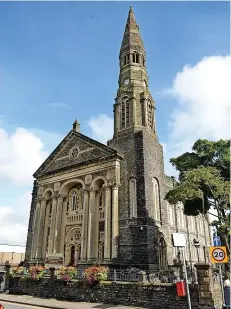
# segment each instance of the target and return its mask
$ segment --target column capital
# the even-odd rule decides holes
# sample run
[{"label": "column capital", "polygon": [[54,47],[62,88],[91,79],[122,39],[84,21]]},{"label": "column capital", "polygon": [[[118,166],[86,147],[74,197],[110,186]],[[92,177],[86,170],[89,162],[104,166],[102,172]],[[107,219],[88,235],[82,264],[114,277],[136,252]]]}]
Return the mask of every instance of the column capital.
[{"label": "column capital", "polygon": [[83,189],[83,193],[85,194],[89,194],[91,190],[87,189]]},{"label": "column capital", "polygon": [[42,197],[38,197],[35,199],[36,203],[39,202],[43,201],[45,199]]},{"label": "column capital", "polygon": [[122,185],[119,183],[113,183],[112,186],[113,191],[114,190],[118,190],[118,188]]},{"label": "column capital", "polygon": [[90,193],[91,194],[96,192],[96,188],[94,187],[90,187],[90,191],[89,189]]}]

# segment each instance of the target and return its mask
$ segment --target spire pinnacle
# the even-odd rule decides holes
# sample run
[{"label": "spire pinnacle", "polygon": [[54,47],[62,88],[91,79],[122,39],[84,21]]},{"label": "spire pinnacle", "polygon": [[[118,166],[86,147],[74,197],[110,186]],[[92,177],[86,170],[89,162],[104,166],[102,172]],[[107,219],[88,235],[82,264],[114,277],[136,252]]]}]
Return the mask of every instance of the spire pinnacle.
[{"label": "spire pinnacle", "polygon": [[120,56],[121,56],[126,52],[128,52],[132,50],[133,49],[139,50],[145,53],[144,45],[139,32],[139,27],[136,21],[135,16],[133,11],[132,6],[130,6],[127,20],[124,33],[123,39],[120,52]]},{"label": "spire pinnacle", "polygon": [[77,119],[77,117],[75,121],[73,124],[73,131],[78,132],[79,134],[80,130],[80,125]]}]

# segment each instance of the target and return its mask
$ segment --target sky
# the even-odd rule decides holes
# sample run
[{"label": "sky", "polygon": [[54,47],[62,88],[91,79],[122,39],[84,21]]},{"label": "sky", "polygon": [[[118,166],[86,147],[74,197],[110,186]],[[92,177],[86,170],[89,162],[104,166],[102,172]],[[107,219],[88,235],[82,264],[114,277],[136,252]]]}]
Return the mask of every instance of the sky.
[{"label": "sky", "polygon": [[32,175],[71,129],[76,117],[80,123],[82,133],[105,143],[113,135],[113,105],[118,85],[119,67],[119,51],[130,4],[132,4],[147,53],[147,68],[149,76],[149,86],[156,105],[157,128],[159,140],[164,148],[165,170],[168,175],[176,175],[176,170],[169,164],[169,159],[190,150],[194,142],[199,138],[214,140],[230,137],[229,123],[230,117],[231,94],[229,88],[231,76],[229,29],[230,29],[229,2],[163,2],[0,2],[0,244],[25,245],[33,181]]}]

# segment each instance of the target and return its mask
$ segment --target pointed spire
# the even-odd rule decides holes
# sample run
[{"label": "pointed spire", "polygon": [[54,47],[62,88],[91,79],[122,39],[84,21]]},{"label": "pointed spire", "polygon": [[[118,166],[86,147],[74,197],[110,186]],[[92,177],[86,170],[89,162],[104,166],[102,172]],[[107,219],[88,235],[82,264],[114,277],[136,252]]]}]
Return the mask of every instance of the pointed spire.
[{"label": "pointed spire", "polygon": [[139,27],[136,21],[135,16],[131,5],[130,7],[126,24],[124,34],[120,52],[120,56],[122,56],[123,53],[132,49],[141,50],[145,53],[144,45],[139,32]]},{"label": "pointed spire", "polygon": [[73,124],[73,131],[80,133],[80,125],[77,119],[76,119],[74,123]]},{"label": "pointed spire", "polygon": [[129,12],[127,20],[127,25],[129,25],[133,24],[137,26],[134,13],[131,5],[129,11]]}]

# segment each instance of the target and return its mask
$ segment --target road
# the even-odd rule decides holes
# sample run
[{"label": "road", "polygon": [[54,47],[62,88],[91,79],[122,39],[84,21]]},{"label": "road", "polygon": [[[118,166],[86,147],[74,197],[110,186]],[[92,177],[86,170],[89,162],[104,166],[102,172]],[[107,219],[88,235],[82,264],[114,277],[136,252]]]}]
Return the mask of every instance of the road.
[{"label": "road", "polygon": [[[0,303],[4,308],[5,309],[36,309],[40,308],[38,306],[24,305],[14,303],[0,302]],[[47,308],[42,308],[45,309]]]}]

